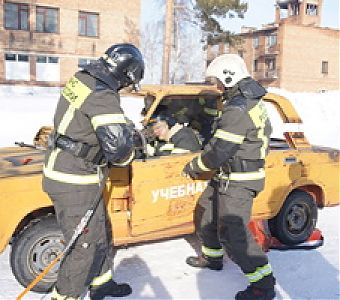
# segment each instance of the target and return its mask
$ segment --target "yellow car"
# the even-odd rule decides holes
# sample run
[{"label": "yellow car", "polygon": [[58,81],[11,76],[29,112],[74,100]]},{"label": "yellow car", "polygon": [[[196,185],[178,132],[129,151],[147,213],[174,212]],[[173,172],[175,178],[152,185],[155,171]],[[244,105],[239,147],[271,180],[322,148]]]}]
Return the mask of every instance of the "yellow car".
[{"label": "yellow car", "polygon": [[[123,168],[112,168],[104,192],[109,216],[113,225],[113,244],[121,245],[193,233],[193,211],[200,195],[207,185],[207,178],[194,181],[181,176],[182,168],[198,153],[187,153],[168,156],[137,158],[130,166]],[[258,195],[254,202],[252,216],[253,220],[263,220],[269,225],[264,227],[270,231],[265,234],[275,236],[283,244],[294,245],[306,241],[314,231],[317,219],[317,208],[340,204],[339,187],[339,150],[311,146],[304,136],[303,132],[285,132],[283,139],[271,139],[270,146],[271,150],[266,160],[266,177],[265,190]],[[41,174],[44,151],[27,147],[0,148],[0,253],[11,243],[11,267],[16,279],[25,287],[61,252],[64,246],[62,235],[57,225],[53,206],[49,198],[41,189]],[[177,116],[185,116],[190,123],[190,108],[212,109],[204,106],[207,102],[215,101],[217,111],[221,106],[221,94],[214,86],[204,85],[178,85],[158,86],[144,86],[141,91],[132,93],[128,101],[135,101],[135,98],[146,99],[143,124],[146,125],[158,105],[165,105]],[[276,108],[284,123],[301,124],[301,119],[289,101],[281,96],[269,93],[263,99]],[[55,268],[32,289],[37,292],[48,292],[56,280],[57,268]]]}]

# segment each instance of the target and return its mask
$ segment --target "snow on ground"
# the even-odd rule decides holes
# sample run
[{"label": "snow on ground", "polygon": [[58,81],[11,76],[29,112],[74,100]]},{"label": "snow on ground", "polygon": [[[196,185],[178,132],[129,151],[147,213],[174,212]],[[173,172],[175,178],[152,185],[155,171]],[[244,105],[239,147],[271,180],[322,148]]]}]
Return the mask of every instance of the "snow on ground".
[{"label": "snow on ground", "polygon": [[[219,272],[192,268],[185,263],[185,258],[190,255],[194,255],[195,251],[183,237],[166,241],[150,243],[119,250],[115,260],[115,279],[119,282],[128,282],[132,285],[133,294],[123,299],[232,299],[237,291],[246,287],[247,283],[239,268],[226,257],[224,270]],[[339,219],[340,207],[324,208],[320,213],[318,226],[322,231],[325,238],[324,245],[314,250],[294,250],[284,251],[270,250],[269,256],[277,281],[276,291],[277,295],[276,299],[296,299],[331,300],[340,298],[339,283]],[[4,253],[0,255],[0,300],[14,299],[24,289],[17,282],[11,272],[9,265],[9,246]],[[31,300],[48,299],[50,296],[31,292],[23,299]]]},{"label": "snow on ground", "polygon": [[[246,287],[247,282],[237,266],[226,258],[224,270],[220,272],[193,269],[185,264],[185,259],[188,255],[192,255],[196,252],[184,238],[146,244],[119,250],[115,262],[115,277],[117,281],[128,281],[133,287],[133,294],[125,299],[231,299],[238,290]],[[277,279],[277,299],[313,299],[317,300],[340,299],[339,282],[339,221],[340,207],[326,208],[319,212],[318,226],[322,231],[325,238],[325,245],[315,250],[308,250],[270,251],[269,257]],[[12,87],[2,86],[0,90],[0,146],[12,146],[15,141],[23,141],[31,144],[34,135],[40,126],[52,124],[53,113],[59,96],[59,89]],[[280,90],[271,90],[288,97],[294,104],[304,122],[303,128],[309,140],[314,144],[334,147],[340,149],[339,127],[340,111],[340,91],[321,93],[290,93]],[[9,264],[9,246],[0,256],[0,300],[14,299],[23,289],[17,282],[11,272]],[[143,102],[136,102],[124,102],[123,107],[130,118],[136,122],[140,121],[139,113]],[[49,299],[49,296],[30,292],[24,299]],[[281,129],[274,121],[274,133],[280,135]]]}]

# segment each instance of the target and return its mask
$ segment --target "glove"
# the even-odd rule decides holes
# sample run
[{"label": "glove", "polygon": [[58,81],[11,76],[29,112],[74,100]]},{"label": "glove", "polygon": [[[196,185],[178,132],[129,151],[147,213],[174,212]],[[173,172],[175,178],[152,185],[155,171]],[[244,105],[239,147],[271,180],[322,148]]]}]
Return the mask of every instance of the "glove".
[{"label": "glove", "polygon": [[202,172],[202,171],[198,166],[197,162],[197,158],[196,156],[191,162],[187,163],[183,169],[182,174],[182,176],[189,177],[193,179],[197,179],[200,175]]}]

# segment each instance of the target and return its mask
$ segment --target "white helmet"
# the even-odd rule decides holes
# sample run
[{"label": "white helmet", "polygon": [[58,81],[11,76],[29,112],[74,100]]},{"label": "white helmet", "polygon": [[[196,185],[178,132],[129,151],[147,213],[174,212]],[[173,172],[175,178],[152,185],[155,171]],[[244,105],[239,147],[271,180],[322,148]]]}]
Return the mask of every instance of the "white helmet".
[{"label": "white helmet", "polygon": [[224,54],[215,58],[209,65],[206,71],[206,77],[215,77],[219,79],[225,87],[232,87],[242,79],[250,76],[245,63],[243,59],[239,56],[235,54]]}]

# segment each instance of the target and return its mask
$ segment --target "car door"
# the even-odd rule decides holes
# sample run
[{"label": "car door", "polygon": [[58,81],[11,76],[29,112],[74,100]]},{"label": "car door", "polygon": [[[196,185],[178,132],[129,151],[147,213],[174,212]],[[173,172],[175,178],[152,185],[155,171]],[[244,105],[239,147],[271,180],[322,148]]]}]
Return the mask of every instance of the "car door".
[{"label": "car door", "polygon": [[194,181],[181,176],[181,172],[185,164],[197,154],[182,154],[180,155],[175,155],[150,158],[145,161],[137,160],[133,162],[131,171],[132,181],[131,185],[132,203],[130,208],[131,214],[130,220],[131,230],[131,234],[134,236],[182,225],[193,222],[193,211],[198,198],[205,188],[207,184],[206,180]]}]

